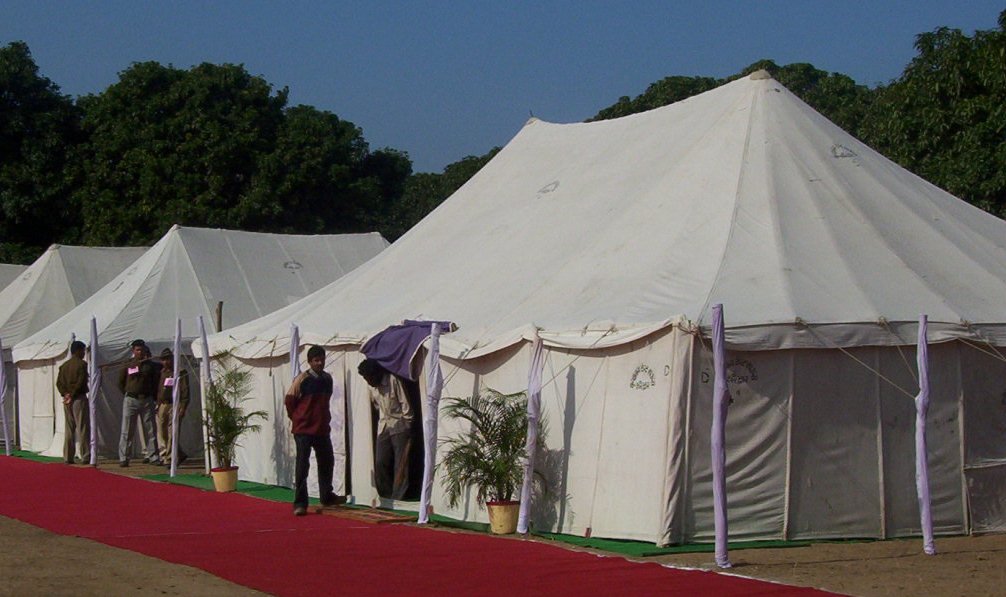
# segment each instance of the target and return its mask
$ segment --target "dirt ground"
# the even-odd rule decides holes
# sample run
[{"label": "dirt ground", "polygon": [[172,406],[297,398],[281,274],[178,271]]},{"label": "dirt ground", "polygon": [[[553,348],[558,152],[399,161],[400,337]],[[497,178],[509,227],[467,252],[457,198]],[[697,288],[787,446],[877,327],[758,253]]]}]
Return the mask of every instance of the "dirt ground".
[{"label": "dirt ground", "polygon": [[[734,574],[803,586],[817,587],[844,594],[862,596],[894,596],[922,594],[932,597],[1006,595],[1006,533],[975,537],[936,538],[937,556],[923,555],[920,540],[899,540],[867,543],[817,544],[808,547],[736,550],[730,553]],[[173,595],[258,595],[262,594],[188,566],[178,565],[81,538],[57,535],[0,515],[0,595],[63,595],[150,594]],[[640,560],[690,568],[715,569],[710,553],[661,556]],[[101,469],[133,476],[160,472],[164,469],[134,465],[125,470],[103,464]],[[187,464],[186,468],[198,469],[198,464]]]}]

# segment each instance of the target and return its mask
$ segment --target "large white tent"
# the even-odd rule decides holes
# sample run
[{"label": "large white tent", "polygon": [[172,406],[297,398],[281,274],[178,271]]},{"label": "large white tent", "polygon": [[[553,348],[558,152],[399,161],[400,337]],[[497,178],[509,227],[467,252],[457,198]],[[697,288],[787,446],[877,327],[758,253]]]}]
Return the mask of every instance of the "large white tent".
[{"label": "large white tent", "polygon": [[[550,429],[537,455],[551,491],[532,505],[532,523],[537,529],[669,543],[712,539],[713,512],[710,434],[713,371],[708,328],[713,304],[724,305],[731,404],[726,429],[726,480],[731,538],[886,537],[920,534],[914,479],[915,345],[918,316],[928,314],[931,368],[928,437],[933,520],[939,534],[1006,529],[1006,413],[1002,401],[1006,371],[1006,223],[942,191],[885,158],[827,120],[762,71],[681,102],[615,120],[559,125],[531,119],[508,145],[464,186],[374,261],[292,306],[209,339],[211,352],[249,365],[257,378],[256,406],[281,412],[291,322],[298,324],[303,347],[314,342],[331,348],[330,369],[346,399],[333,404],[347,422],[346,439],[334,432],[335,447],[349,462],[336,474],[357,503],[380,503],[372,481],[372,428],[365,386],[355,371],[362,341],[404,318],[453,321],[460,329],[440,337],[446,396],[467,396],[486,387],[513,393],[527,387],[531,340],[539,333],[546,347],[542,409]],[[238,458],[244,479],[290,484],[292,441],[276,426],[246,440]],[[460,518],[486,520],[476,503],[449,509],[438,482],[431,501],[436,512]],[[440,420],[441,437],[458,430],[450,421]]]},{"label": "large white tent", "polygon": [[0,265],[0,277],[11,271],[19,271],[18,276],[0,289],[0,339],[3,343],[3,361],[7,371],[8,390],[5,405],[8,410],[8,421],[14,422],[16,382],[10,350],[16,343],[47,326],[82,302],[130,265],[146,251],[146,247],[117,248],[52,245],[28,267],[8,265]]},{"label": "large white tent", "polygon": [[[115,456],[120,426],[122,397],[117,387],[118,375],[129,352],[128,344],[135,338],[143,338],[155,353],[173,344],[177,317],[183,319],[183,333],[188,340],[198,336],[197,319],[200,315],[212,330],[218,303],[223,302],[222,322],[225,327],[243,323],[295,302],[361,265],[389,244],[377,233],[309,236],[260,233],[175,226],[131,266],[73,310],[14,346],[13,357],[21,390],[20,412],[22,424],[22,447],[54,456],[61,453],[63,430],[62,414],[53,384],[58,366],[66,358],[70,335],[87,342],[91,317],[97,318],[99,361],[103,371],[101,398],[97,406],[98,449],[102,456]],[[202,439],[197,416],[188,416],[181,430],[183,445],[201,454]]]}]

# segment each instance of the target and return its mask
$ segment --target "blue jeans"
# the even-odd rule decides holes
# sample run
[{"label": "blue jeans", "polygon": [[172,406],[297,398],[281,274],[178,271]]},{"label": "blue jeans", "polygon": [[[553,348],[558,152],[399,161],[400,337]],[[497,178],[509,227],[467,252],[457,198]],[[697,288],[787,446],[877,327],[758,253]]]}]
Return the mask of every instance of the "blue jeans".
[{"label": "blue jeans", "polygon": [[319,490],[322,502],[327,502],[334,499],[332,480],[333,480],[334,456],[331,440],[328,435],[318,435],[294,434],[296,449],[295,488],[294,507],[308,507],[307,479],[310,467],[310,451],[314,450],[318,465],[318,472]]}]

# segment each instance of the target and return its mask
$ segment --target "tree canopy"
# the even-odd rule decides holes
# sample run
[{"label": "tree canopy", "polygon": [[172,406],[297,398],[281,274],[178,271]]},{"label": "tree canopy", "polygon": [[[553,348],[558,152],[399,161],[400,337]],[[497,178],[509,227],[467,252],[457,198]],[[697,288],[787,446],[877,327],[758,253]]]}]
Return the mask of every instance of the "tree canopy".
[{"label": "tree canopy", "polygon": [[[152,243],[173,224],[296,233],[380,232],[391,241],[402,235],[476,174],[500,149],[455,161],[439,173],[414,173],[407,153],[391,148],[371,150],[359,126],[312,106],[287,106],[288,89],[278,89],[240,65],[204,63],[185,70],[152,62],[133,63],[107,90],[73,100],[40,73],[26,44],[16,41],[0,48],[0,261],[28,263],[51,243],[134,245]],[[670,76],[655,82],[637,97],[624,96],[589,120],[615,118],[677,102],[763,68],[777,80],[838,125],[927,180],[996,215],[1006,217],[1006,11],[1001,12],[997,29],[968,34],[944,27],[916,36],[916,55],[896,80],[870,89],[843,74],[823,71],[803,62],[781,66],[770,60],[759,60],[729,78]]]}]

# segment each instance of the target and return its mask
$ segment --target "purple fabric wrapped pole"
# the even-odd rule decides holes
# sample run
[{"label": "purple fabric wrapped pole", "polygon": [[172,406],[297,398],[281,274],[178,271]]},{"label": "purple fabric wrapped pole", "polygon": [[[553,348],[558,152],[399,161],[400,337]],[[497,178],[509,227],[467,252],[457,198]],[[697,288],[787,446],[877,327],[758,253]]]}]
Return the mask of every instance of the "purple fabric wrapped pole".
[{"label": "purple fabric wrapped pole", "polygon": [[[170,477],[176,476],[178,459],[177,454],[178,449],[179,403],[180,354],[181,348],[181,318],[176,318],[176,332],[173,348],[172,416],[171,435],[170,439],[171,443],[170,455],[171,459]],[[158,387],[158,391],[162,390]]]},{"label": "purple fabric wrapped pole", "polygon": [[522,534],[526,534],[529,529],[529,516],[532,494],[532,485],[534,470],[534,462],[536,454],[540,415],[540,399],[542,383],[542,373],[544,361],[544,353],[542,340],[536,332],[532,350],[527,395],[527,429],[526,436],[524,472],[520,501],[517,531]]},{"label": "purple fabric wrapped pole", "polygon": [[290,336],[291,338],[289,356],[290,360],[290,375],[291,381],[297,377],[301,372],[299,358],[299,347],[300,343],[299,334],[299,329],[297,325],[291,322],[291,327]]},{"label": "purple fabric wrapped pole", "polygon": [[[0,359],[0,418],[2,418],[3,434],[6,456],[11,456],[11,443],[9,437],[8,421],[7,421],[5,400],[6,396],[6,377],[5,366]],[[2,341],[0,341],[0,354],[2,354]]]},{"label": "purple fabric wrapped pole", "polygon": [[96,404],[101,383],[101,370],[98,364],[98,336],[96,319],[93,315],[90,322],[90,354],[88,364],[89,377],[88,400],[90,423],[90,466],[97,466],[97,441]]},{"label": "purple fabric wrapped pole", "polygon": [[[202,315],[198,315],[198,324],[202,348],[203,357],[200,364],[201,378],[201,383],[204,396],[212,382],[211,376],[210,355],[205,323]],[[208,431],[205,422],[202,426],[204,448],[205,474],[210,474],[212,467],[212,457],[208,442]],[[204,422],[206,418],[205,400],[202,400],[202,415]]]},{"label": "purple fabric wrapped pole", "polygon": [[453,323],[444,321],[423,321],[407,320],[401,324],[389,327],[370,338],[361,348],[361,352],[368,358],[376,361],[386,370],[402,378],[412,381],[416,381],[412,368],[412,362],[419,348],[426,340],[430,334],[432,324],[439,325],[441,333],[448,333],[456,329]]},{"label": "purple fabric wrapped pole", "polygon": [[917,414],[915,428],[916,466],[916,481],[922,531],[924,543],[924,552],[928,555],[934,555],[936,551],[934,543],[928,473],[926,431],[926,423],[929,400],[929,375],[927,334],[928,324],[927,315],[923,314],[919,320],[917,358],[920,390],[915,400]]},{"label": "purple fabric wrapped pole", "polygon": [[444,381],[440,364],[439,340],[441,328],[437,321],[430,324],[430,341],[428,357],[426,365],[427,379],[427,401],[424,415],[424,440],[425,446],[422,488],[418,520],[419,525],[428,523],[430,504],[432,493],[433,474],[436,462],[436,453],[438,426],[439,405]]},{"label": "purple fabric wrapped pole", "polygon": [[714,370],[713,405],[711,432],[711,458],[713,478],[714,517],[715,531],[715,562],[719,568],[728,568],[732,566],[729,560],[727,547],[728,529],[725,478],[725,427],[729,401],[725,362],[725,347],[723,309],[722,304],[717,304],[712,307],[713,323],[712,321]]}]

